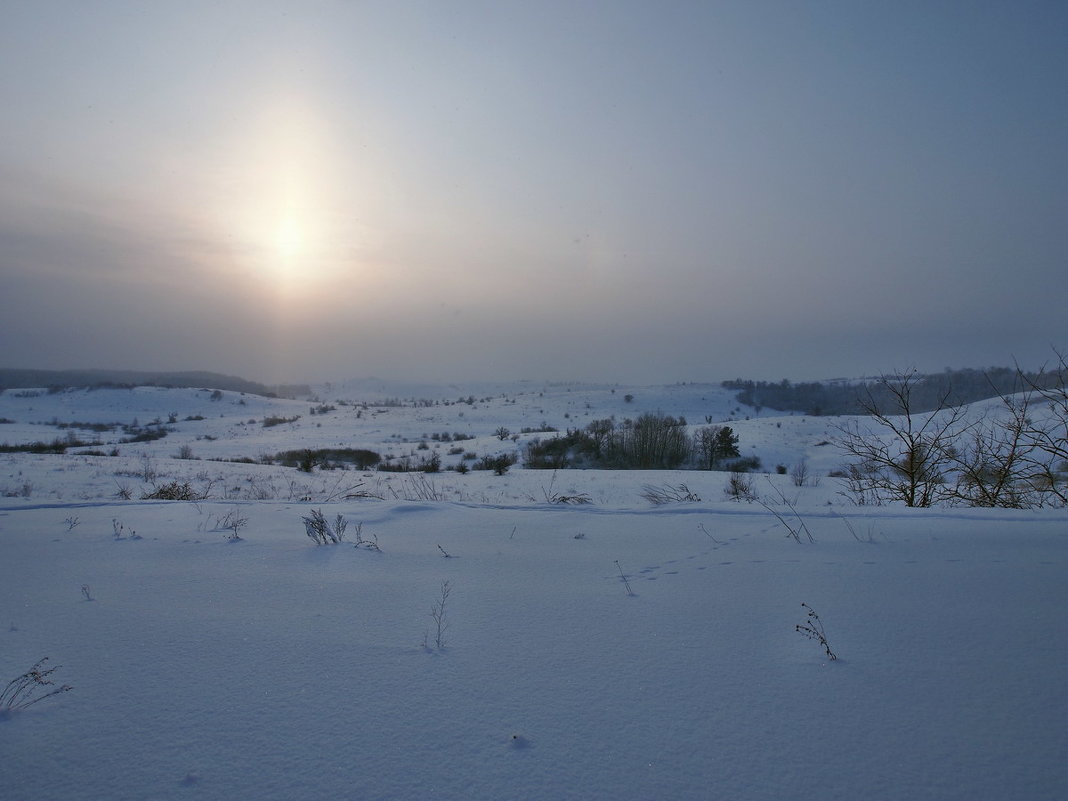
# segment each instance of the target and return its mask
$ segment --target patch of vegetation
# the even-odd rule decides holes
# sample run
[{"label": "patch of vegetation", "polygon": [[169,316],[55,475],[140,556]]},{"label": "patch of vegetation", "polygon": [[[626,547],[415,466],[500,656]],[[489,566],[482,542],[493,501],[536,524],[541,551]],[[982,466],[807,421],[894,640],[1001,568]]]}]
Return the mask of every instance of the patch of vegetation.
[{"label": "patch of vegetation", "polygon": [[380,463],[382,458],[379,453],[365,449],[341,448],[325,448],[323,449],[308,449],[292,450],[280,452],[271,457],[265,457],[265,463],[275,463],[290,467],[295,467],[305,472],[309,472],[316,467],[326,470],[347,468],[351,466],[357,469],[368,469]]},{"label": "patch of vegetation", "polygon": [[508,472],[509,468],[518,461],[518,454],[508,454],[489,456],[485,456],[473,465],[473,469],[480,470],[492,470],[495,475],[503,475]]},{"label": "patch of vegetation", "polygon": [[205,371],[159,372],[109,370],[47,370],[0,368],[0,388],[27,388],[48,387],[50,391],[64,391],[70,388],[101,389],[129,389],[138,386],[151,386],[175,388],[198,388],[209,387],[270,397],[291,397],[310,394],[310,387],[303,385],[288,385],[268,386],[236,377]]},{"label": "patch of vegetation", "polygon": [[[882,408],[889,406],[896,400],[882,380],[859,382],[834,381],[791,383],[787,378],[779,382],[744,380],[740,378],[722,382],[724,388],[738,391],[735,397],[738,402],[759,410],[765,407],[781,411],[794,411],[814,416],[863,414],[871,403]],[[958,406],[1013,393],[1019,390],[1022,376],[1024,384],[1039,389],[1055,388],[1061,379],[1055,371],[1034,373],[1020,371],[1015,368],[1000,367],[983,370],[971,369],[947,370],[942,373],[914,375],[911,389],[912,412],[921,414],[943,406]]]},{"label": "patch of vegetation", "polygon": [[572,467],[595,467],[605,469],[676,469],[686,466],[714,469],[734,468],[727,459],[740,456],[737,448],[738,438],[730,427],[714,426],[699,428],[690,436],[685,418],[655,413],[646,413],[634,420],[628,419],[618,422],[613,418],[594,420],[583,429],[570,429],[563,435],[543,440],[536,439],[526,443],[525,466],[536,469],[558,469]]},{"label": "patch of vegetation", "polygon": [[155,486],[152,491],[142,494],[141,499],[147,499],[182,501],[198,501],[206,499],[209,495],[206,491],[194,489],[188,482],[181,482],[174,480],[168,483]]},{"label": "patch of vegetation", "polygon": [[69,691],[73,689],[70,685],[55,686],[55,682],[50,677],[60,667],[45,668],[48,657],[44,657],[23,674],[10,681],[0,694],[0,714],[6,715],[29,707],[43,700]]},{"label": "patch of vegetation", "polygon": [[421,456],[417,461],[407,455],[395,460],[390,459],[379,463],[377,469],[383,472],[394,472],[399,473],[416,472],[435,473],[441,471],[441,457],[436,451],[427,456]]},{"label": "patch of vegetation", "polygon": [[122,424],[116,423],[106,423],[84,422],[75,421],[69,422],[61,422],[54,419],[48,424],[62,430],[69,429],[75,429],[92,431],[96,433],[102,433],[117,430]]},{"label": "patch of vegetation", "polygon": [[96,446],[103,444],[98,440],[91,442],[80,440],[73,436],[69,436],[65,438],[57,438],[50,442],[37,441],[29,443],[23,443],[11,445],[6,443],[0,444],[0,453],[62,454],[69,448]]},{"label": "patch of vegetation", "polygon": [[337,515],[333,523],[327,520],[321,510],[312,510],[310,515],[302,517],[307,536],[313,540],[316,545],[338,544],[344,539],[347,526],[347,522],[341,514]]},{"label": "patch of vegetation", "polygon": [[125,444],[152,442],[166,437],[169,432],[163,425],[161,421],[158,419],[146,426],[142,427],[136,421],[122,426],[123,431],[128,435],[120,440],[120,443]]},{"label": "patch of vegetation", "polygon": [[275,416],[267,416],[263,419],[262,424],[264,428],[276,426],[295,422],[301,418],[298,414],[291,417]]}]

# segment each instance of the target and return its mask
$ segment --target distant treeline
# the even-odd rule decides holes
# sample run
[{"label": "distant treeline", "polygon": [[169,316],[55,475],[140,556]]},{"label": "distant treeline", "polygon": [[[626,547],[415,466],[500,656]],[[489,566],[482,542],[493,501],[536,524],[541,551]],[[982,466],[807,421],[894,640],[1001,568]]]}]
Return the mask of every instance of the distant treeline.
[{"label": "distant treeline", "polygon": [[[737,390],[736,401],[756,409],[768,408],[780,411],[794,411],[814,416],[825,415],[864,414],[858,399],[872,398],[879,408],[893,408],[894,404],[885,385],[877,381],[846,382],[842,381],[792,383],[785,379],[778,383],[737,379],[721,382],[724,388]],[[999,367],[984,370],[972,369],[947,370],[941,373],[916,376],[912,384],[911,411],[918,413],[935,409],[948,394],[949,405],[961,405],[1022,391],[1029,386],[1050,387],[1063,383],[1064,378],[1055,371],[1046,373],[1022,372],[1014,368]]]},{"label": "distant treeline", "polygon": [[283,385],[269,386],[237,377],[203,371],[169,372],[157,372],[118,370],[49,370],[0,368],[0,389],[43,388],[58,390],[73,388],[99,389],[104,388],[128,388],[138,386],[153,386],[173,388],[206,388],[240,392],[270,397],[294,397],[311,394],[310,386],[302,385]]}]

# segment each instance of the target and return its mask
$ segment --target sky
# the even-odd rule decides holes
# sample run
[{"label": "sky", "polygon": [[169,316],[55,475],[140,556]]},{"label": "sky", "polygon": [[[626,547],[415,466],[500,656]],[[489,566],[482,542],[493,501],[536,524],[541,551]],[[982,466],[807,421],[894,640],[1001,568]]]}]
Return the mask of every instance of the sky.
[{"label": "sky", "polygon": [[435,2],[101,1],[3,0],[0,20],[0,367],[214,370],[263,381],[322,381],[372,376],[427,381],[542,379],[660,383],[742,378],[799,380],[1012,364],[1037,367],[1068,345],[1065,309],[1068,223],[1068,4],[1056,2],[699,2],[440,0]]}]

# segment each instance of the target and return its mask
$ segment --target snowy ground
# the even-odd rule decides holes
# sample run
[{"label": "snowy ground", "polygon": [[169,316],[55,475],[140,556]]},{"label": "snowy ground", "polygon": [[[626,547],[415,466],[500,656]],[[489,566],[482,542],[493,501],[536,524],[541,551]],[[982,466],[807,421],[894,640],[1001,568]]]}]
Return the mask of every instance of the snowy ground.
[{"label": "snowy ground", "polygon": [[[311,416],[308,402],[157,388],[0,397],[1,442],[49,441],[68,432],[51,422],[178,421],[161,441],[115,445],[121,431],[100,435],[119,456],[0,454],[0,633],[0,685],[46,655],[72,691],[0,719],[0,797],[7,799],[708,799],[1061,799],[1068,784],[1068,701],[1063,666],[1068,653],[1068,512],[855,507],[825,473],[841,459],[829,445],[833,420],[769,414],[748,421],[719,387],[503,387],[479,390],[438,389],[449,405],[375,406],[396,392],[357,385],[325,388],[319,398],[337,410]],[[819,486],[794,487],[787,476],[757,477],[754,488],[795,529],[802,520],[816,542],[796,541],[767,507],[726,500],[723,473],[578,471],[405,475],[340,471],[308,475],[283,467],[206,461],[333,444],[406,454],[436,431],[473,435],[459,444],[481,455],[523,445],[492,436],[497,427],[585,425],[589,418],[635,416],[647,410],[730,423],[768,468],[808,457]],[[198,503],[141,501],[144,469],[214,489],[212,499]],[[318,548],[306,537],[301,518],[319,509],[349,521],[347,542]],[[642,498],[642,487],[685,484],[703,500],[654,507]],[[807,621],[802,601],[818,611],[836,661],[794,628]],[[443,648],[431,615],[449,581]],[[324,500],[356,484],[384,499]],[[558,494],[589,496],[581,507],[549,503]],[[382,551],[354,547],[357,525]],[[295,423],[264,428],[264,416],[297,416]],[[233,543],[222,520],[247,518]],[[197,459],[172,459],[185,444]]]}]

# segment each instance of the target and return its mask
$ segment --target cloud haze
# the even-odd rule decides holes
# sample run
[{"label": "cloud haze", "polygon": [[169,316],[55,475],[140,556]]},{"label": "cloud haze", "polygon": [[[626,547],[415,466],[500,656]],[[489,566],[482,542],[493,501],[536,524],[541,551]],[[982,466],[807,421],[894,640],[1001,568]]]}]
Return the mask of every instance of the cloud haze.
[{"label": "cloud haze", "polygon": [[210,3],[41,2],[8,5],[0,29],[0,335],[5,366],[219,370],[259,380],[319,380],[371,375],[429,380],[526,377],[644,382],[855,375],[913,365],[922,370],[1011,363],[1037,366],[1066,341],[1063,308],[1068,190],[1067,10],[1056,4],[655,3],[631,2],[481,3],[234,2]]}]

